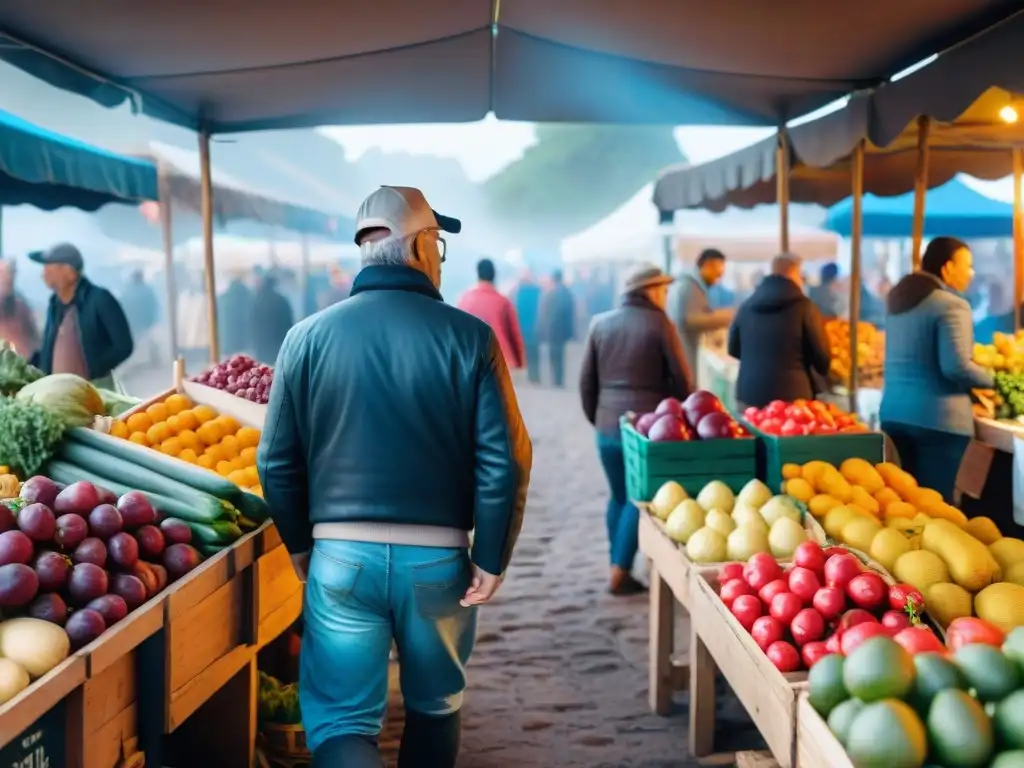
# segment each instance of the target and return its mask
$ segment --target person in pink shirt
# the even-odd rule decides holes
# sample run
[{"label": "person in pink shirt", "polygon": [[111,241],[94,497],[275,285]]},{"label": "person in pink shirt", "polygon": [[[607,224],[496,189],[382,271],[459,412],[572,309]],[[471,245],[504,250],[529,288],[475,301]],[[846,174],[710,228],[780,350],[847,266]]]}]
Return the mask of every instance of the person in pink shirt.
[{"label": "person in pink shirt", "polygon": [[514,306],[509,299],[502,295],[494,285],[496,274],[495,266],[490,259],[481,259],[477,265],[478,284],[473,288],[465,292],[459,301],[458,308],[474,316],[488,324],[495,333],[509,369],[520,369],[525,363],[525,349],[520,327]]}]

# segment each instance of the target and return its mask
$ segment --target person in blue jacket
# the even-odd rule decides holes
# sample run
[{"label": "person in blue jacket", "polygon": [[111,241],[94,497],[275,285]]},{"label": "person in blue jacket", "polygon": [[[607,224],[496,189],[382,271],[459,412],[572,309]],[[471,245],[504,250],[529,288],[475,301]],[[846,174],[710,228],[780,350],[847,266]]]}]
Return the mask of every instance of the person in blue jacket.
[{"label": "person in blue jacket", "polygon": [[938,237],[930,241],[922,258],[920,270],[903,278],[889,293],[886,323],[884,386],[880,412],[882,430],[894,441],[902,467],[916,479],[921,487],[937,490],[951,504],[959,465],[974,434],[974,419],[970,393],[973,388],[993,388],[993,374],[973,362],[973,326],[970,306],[963,296],[974,278],[973,257],[966,243],[951,237]]},{"label": "person in blue jacket", "polygon": [[538,329],[538,323],[542,289],[535,279],[531,270],[526,269],[513,292],[511,298],[515,307],[524,344],[528,380],[533,383],[540,383],[540,339]]}]

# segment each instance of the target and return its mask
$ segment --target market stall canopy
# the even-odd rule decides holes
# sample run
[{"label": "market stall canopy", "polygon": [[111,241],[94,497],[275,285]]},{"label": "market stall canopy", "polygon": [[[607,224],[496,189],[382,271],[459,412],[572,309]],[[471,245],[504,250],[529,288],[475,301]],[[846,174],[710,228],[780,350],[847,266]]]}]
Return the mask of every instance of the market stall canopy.
[{"label": "market stall canopy", "polygon": [[[1013,208],[1010,204],[993,199],[975,191],[958,180],[954,180],[929,192],[924,223],[924,237],[947,235],[969,239],[976,238],[1007,238],[1013,235]],[[863,236],[868,237],[891,238],[906,238],[911,236],[914,213],[914,194],[909,193],[894,197],[879,197],[869,194],[863,197]],[[850,235],[852,223],[852,200],[848,198],[828,210],[825,227],[845,237]]]},{"label": "market stall canopy", "polygon": [[92,0],[86,14],[80,0],[6,0],[0,7],[0,57],[49,83],[112,107],[132,98],[147,114],[196,129],[226,132],[332,124],[476,121],[490,112],[509,120],[581,122],[772,125],[816,109],[853,90],[877,84],[912,64],[1001,21],[1019,9],[1020,0],[864,0],[857,4],[796,0],[776,5],[757,0],[726,0],[716,3],[668,3],[663,0],[437,0],[428,4],[394,0],[363,3],[316,0],[288,4],[264,0],[242,4],[220,0],[184,0],[174,3],[141,3],[136,0]]},{"label": "market stall canopy", "polygon": [[0,110],[0,205],[14,205],[27,204],[45,210],[53,210],[66,206],[92,211],[111,202],[131,203],[158,199],[157,173],[153,163],[135,158],[121,156],[48,131]]},{"label": "market stall canopy", "polygon": [[[1024,105],[1016,94],[1024,93],[1024,74],[1019,67],[1017,54],[1024,38],[1024,15],[1019,15],[937,58],[934,62],[894,82],[887,83],[870,92],[854,95],[842,109],[789,130],[790,201],[832,205],[851,194],[850,158],[859,141],[865,140],[864,191],[882,196],[900,195],[913,189],[918,156],[918,115],[930,117],[928,187],[944,185],[960,172],[981,179],[997,179],[1012,173],[1011,147],[1024,144],[1024,120],[1009,125],[999,114],[1004,107],[1014,104],[1024,118]],[[697,166],[668,168],[659,175],[654,190],[654,203],[664,215],[691,207],[720,211],[731,205],[746,208],[776,201],[777,137],[771,137],[723,158]]]}]

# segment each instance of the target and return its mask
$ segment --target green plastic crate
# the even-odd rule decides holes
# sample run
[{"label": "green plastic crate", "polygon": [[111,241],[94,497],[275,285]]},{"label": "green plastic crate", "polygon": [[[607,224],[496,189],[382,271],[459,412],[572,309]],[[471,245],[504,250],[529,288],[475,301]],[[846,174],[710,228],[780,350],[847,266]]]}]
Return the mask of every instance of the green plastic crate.
[{"label": "green plastic crate", "polygon": [[652,442],[638,433],[624,416],[620,424],[625,463],[627,491],[630,500],[648,502],[666,481],[675,480],[693,497],[709,482],[720,479],[736,493],[756,475],[756,440],[752,438],[724,439],[704,441]]},{"label": "green plastic crate", "polygon": [[763,480],[773,492],[780,493],[783,480],[782,475],[782,465],[789,463],[801,465],[814,460],[824,461],[837,467],[845,460],[851,458],[862,458],[874,464],[884,461],[884,436],[877,432],[853,434],[812,435],[791,437],[784,437],[765,434],[740,418],[740,420],[757,439],[757,477]]}]

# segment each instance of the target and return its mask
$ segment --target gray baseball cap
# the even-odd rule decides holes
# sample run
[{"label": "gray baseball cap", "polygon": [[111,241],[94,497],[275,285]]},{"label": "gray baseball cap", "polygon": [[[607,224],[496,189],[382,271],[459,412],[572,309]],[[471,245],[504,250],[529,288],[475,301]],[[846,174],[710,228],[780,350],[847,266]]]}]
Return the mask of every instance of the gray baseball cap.
[{"label": "gray baseball cap", "polygon": [[54,246],[48,250],[29,253],[27,258],[39,264],[64,264],[70,266],[80,273],[84,267],[84,260],[77,247],[69,243],[63,243]]},{"label": "gray baseball cap", "polygon": [[413,235],[424,230],[435,229],[454,234],[461,232],[461,220],[439,214],[431,208],[421,190],[410,187],[382,186],[363,201],[356,216],[356,228],[355,241],[358,245],[362,233],[370,229],[388,229],[393,237],[403,237]]}]

